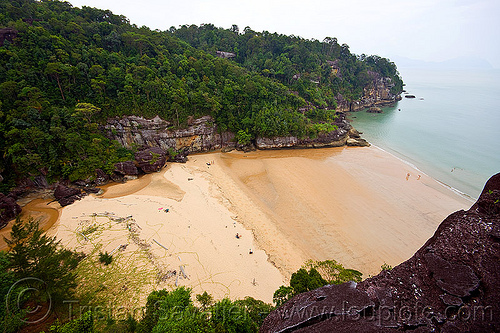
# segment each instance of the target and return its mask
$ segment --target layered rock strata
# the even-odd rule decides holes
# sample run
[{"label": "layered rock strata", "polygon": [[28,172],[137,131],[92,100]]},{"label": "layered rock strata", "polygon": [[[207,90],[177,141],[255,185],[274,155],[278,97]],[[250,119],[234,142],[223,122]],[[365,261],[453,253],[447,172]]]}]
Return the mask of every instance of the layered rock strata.
[{"label": "layered rock strata", "polygon": [[[174,130],[170,129],[170,123],[158,117],[151,119],[133,116],[110,119],[102,129],[106,136],[119,142],[125,147],[130,148],[137,146],[157,147],[166,151],[173,150],[182,153],[175,155],[174,161],[183,162],[188,152],[196,153],[233,148],[239,148],[234,139],[234,134],[229,132],[218,133],[217,128],[210,116],[205,116],[195,120],[187,128]],[[335,147],[348,145],[355,146],[365,146],[369,145],[366,141],[360,138],[353,130],[344,113],[338,112],[335,120],[336,130],[326,134],[320,134],[315,138],[300,138],[292,136],[269,138],[259,137],[255,140],[256,149],[304,148]]]}]

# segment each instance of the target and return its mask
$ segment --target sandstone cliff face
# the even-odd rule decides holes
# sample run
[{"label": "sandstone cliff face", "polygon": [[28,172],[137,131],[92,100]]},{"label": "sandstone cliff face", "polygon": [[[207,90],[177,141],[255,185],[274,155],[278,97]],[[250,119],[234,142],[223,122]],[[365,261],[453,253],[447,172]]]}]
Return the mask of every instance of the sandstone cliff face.
[{"label": "sandstone cliff face", "polygon": [[147,119],[135,116],[128,116],[121,118],[115,118],[109,119],[106,125],[102,129],[106,136],[119,142],[126,148],[131,148],[134,146],[140,146],[158,147],[167,150],[170,148],[178,150],[188,147],[191,152],[205,152],[224,148],[230,146],[235,146],[233,140],[235,135],[229,132],[223,133],[217,133],[216,126],[210,116],[205,116],[195,120],[185,129],[172,130],[168,128],[172,125],[158,116],[152,119]]},{"label": "sandstone cliff face", "polygon": [[[205,152],[227,148],[237,148],[234,138],[234,134],[229,132],[218,133],[217,128],[210,116],[205,116],[195,120],[186,129],[169,130],[170,123],[158,117],[150,119],[134,116],[127,117],[109,119],[106,125],[101,128],[107,137],[119,141],[125,148],[140,147],[159,147],[166,151],[171,148],[177,151],[187,149],[192,153]],[[286,137],[266,138],[260,137],[256,139],[256,145],[258,149],[301,148],[335,147],[347,145],[358,146],[365,146],[369,144],[355,132],[343,113],[337,113],[337,118],[335,123],[337,130],[327,134],[323,134],[314,139],[306,138],[300,139],[293,136]]]},{"label": "sandstone cliff face", "polygon": [[410,259],[389,271],[385,271],[358,284],[352,283],[327,286],[296,296],[268,316],[261,328],[261,332],[396,332],[404,331],[421,332],[500,332],[500,233],[500,172],[488,181],[478,201],[467,211],[459,211],[452,214],[442,222],[433,236]]},{"label": "sandstone cliff face", "polygon": [[338,95],[336,99],[337,101],[337,110],[342,112],[355,111],[359,111],[371,107],[377,107],[391,105],[402,98],[400,95],[395,95],[390,92],[391,89],[394,85],[392,81],[389,77],[383,77],[379,74],[375,72],[369,72],[371,83],[364,89],[362,98],[359,100],[350,102],[345,99],[342,95]]}]

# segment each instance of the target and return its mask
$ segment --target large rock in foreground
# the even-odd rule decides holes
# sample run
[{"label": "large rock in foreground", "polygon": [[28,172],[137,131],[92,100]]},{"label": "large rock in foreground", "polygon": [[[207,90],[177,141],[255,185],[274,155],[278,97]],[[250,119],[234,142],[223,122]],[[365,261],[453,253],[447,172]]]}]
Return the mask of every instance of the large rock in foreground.
[{"label": "large rock in foreground", "polygon": [[433,236],[410,259],[391,270],[385,271],[358,284],[351,283],[334,286],[327,286],[298,295],[273,312],[265,320],[260,332],[399,332],[403,331],[420,332],[500,332],[500,173],[488,180],[478,201],[467,211],[459,211],[452,214],[442,222]]}]

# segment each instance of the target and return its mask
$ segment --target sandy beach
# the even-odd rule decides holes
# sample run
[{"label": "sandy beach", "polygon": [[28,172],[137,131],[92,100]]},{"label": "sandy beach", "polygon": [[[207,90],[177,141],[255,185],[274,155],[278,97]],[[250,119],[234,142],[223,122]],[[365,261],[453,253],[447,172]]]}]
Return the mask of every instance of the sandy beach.
[{"label": "sandy beach", "polygon": [[218,153],[191,155],[187,164],[169,164],[166,169],[123,184],[106,186],[103,196],[91,195],[59,211],[58,220],[49,230],[49,234],[57,236],[65,246],[94,256],[94,263],[85,269],[104,275],[102,266],[95,259],[98,251],[113,253],[116,276],[110,281],[101,283],[118,295],[129,288],[135,281],[142,286],[127,297],[143,302],[151,290],[179,286],[190,286],[195,294],[208,291],[217,299],[228,297],[235,299],[250,296],[271,303],[273,293],[280,285],[288,283],[289,276],[309,259],[318,260],[334,259],[348,268],[359,270],[367,277],[378,273],[383,262],[394,266],[409,258],[434,232],[441,221],[453,211],[470,208],[472,202],[386,152],[374,147],[364,148],[341,148]]}]

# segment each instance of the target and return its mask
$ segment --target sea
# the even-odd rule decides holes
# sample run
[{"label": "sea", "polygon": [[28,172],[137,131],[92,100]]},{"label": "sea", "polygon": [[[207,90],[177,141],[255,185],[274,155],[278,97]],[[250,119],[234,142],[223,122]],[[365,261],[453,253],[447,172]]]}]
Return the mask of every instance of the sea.
[{"label": "sea", "polygon": [[454,190],[473,199],[478,197],[486,181],[493,175],[500,172],[500,69],[462,69],[456,70],[431,68],[398,68],[405,84],[406,93],[417,97],[412,99],[404,97],[393,106],[382,108],[383,112],[374,114],[361,111],[349,113],[352,124],[372,144],[392,154]]}]

